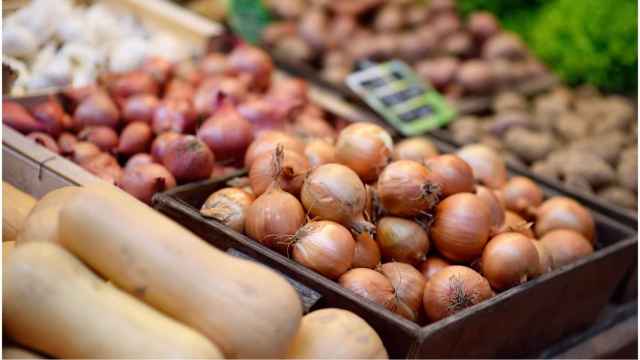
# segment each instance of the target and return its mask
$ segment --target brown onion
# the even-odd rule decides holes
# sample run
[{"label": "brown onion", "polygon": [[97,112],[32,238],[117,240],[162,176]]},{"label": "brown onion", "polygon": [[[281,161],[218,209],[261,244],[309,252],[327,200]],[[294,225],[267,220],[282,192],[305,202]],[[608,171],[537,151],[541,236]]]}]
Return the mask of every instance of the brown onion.
[{"label": "brown onion", "polygon": [[82,165],[93,157],[94,157],[101,153],[100,149],[94,144],[89,142],[79,142],[74,143],[71,153],[71,157],[74,162],[80,165]]},{"label": "brown onion", "polygon": [[511,211],[506,210],[505,213],[505,217],[504,224],[502,228],[503,231],[516,232],[520,233],[530,238],[534,238],[534,234],[531,228],[533,223],[528,222],[521,216]]},{"label": "brown onion", "polygon": [[378,244],[374,239],[372,232],[368,231],[364,231],[360,232],[354,232],[355,236],[354,238],[356,242],[352,265],[355,268],[375,268],[380,263],[381,255]]},{"label": "brown onion", "polygon": [[60,150],[56,142],[49,134],[41,132],[31,132],[27,137],[33,140],[38,144],[57,154],[60,154]]},{"label": "brown onion", "polygon": [[429,140],[427,138],[418,136],[405,139],[397,143],[394,148],[392,156],[392,160],[413,160],[422,163],[429,159],[439,155],[439,152],[436,146]]},{"label": "brown onion", "polygon": [[118,184],[121,188],[143,202],[150,204],[154,194],[168,190],[176,186],[176,181],[172,174],[163,166],[159,164],[152,163],[150,164],[140,164],[136,166],[126,168],[122,177]]},{"label": "brown onion", "polygon": [[195,130],[196,124],[196,114],[190,102],[186,100],[172,99],[164,99],[158,105],[155,110],[152,122],[153,131],[157,134],[169,131],[181,133],[191,133]]},{"label": "brown onion", "polygon": [[433,173],[426,167],[417,162],[410,160],[400,160],[393,162],[386,166],[380,175],[376,187],[382,207],[388,212],[393,215],[402,216],[416,216],[430,209],[437,203],[441,193],[440,186],[436,183],[436,179]]},{"label": "brown onion", "polygon": [[512,178],[502,187],[501,192],[505,201],[506,208],[519,214],[523,214],[528,210],[534,207],[538,207],[543,201],[544,194],[538,185],[528,178],[521,176],[517,176]]},{"label": "brown onion", "polygon": [[378,242],[383,258],[393,261],[403,262],[415,265],[424,260],[429,248],[429,240],[427,234],[422,227],[413,221],[396,217],[384,217],[377,222],[376,233]]},{"label": "brown onion", "polygon": [[536,219],[534,227],[535,233],[540,237],[552,230],[559,229],[571,229],[580,233],[592,244],[595,242],[594,234],[595,232],[595,224],[592,216],[588,209],[587,209],[574,200],[566,197],[557,196],[546,200],[536,211]]},{"label": "brown onion", "polygon": [[551,253],[543,243],[534,239],[530,239],[536,248],[538,253],[539,261],[539,267],[536,275],[541,275],[548,272],[552,271],[554,267],[554,263],[553,258]]},{"label": "brown onion", "polygon": [[472,261],[480,256],[490,234],[491,222],[491,216],[489,210],[482,200],[475,195],[467,193],[458,193],[444,199],[436,208],[435,218],[430,230],[430,237],[439,252],[447,258],[454,261]]},{"label": "brown onion", "polygon": [[91,142],[100,148],[101,151],[110,152],[117,148],[119,139],[118,140],[118,135],[114,129],[110,127],[104,126],[90,126],[83,129],[78,135],[78,140]]},{"label": "brown onion", "polygon": [[573,230],[567,229],[556,229],[548,232],[543,236],[541,237],[540,242],[548,251],[552,256],[554,269],[571,263],[582,257],[586,256],[593,253],[594,249],[591,243],[581,234]]},{"label": "brown onion", "polygon": [[425,165],[432,174],[440,188],[441,194],[443,198],[456,193],[465,192],[473,192],[474,184],[473,170],[464,160],[457,156],[452,154],[446,154],[433,157],[426,161]]},{"label": "brown onion", "polygon": [[513,232],[506,232],[493,237],[487,244],[483,252],[481,262],[482,272],[495,290],[505,290],[519,284],[527,281],[538,274],[540,266],[540,262],[537,250],[533,244],[531,239],[519,233]]},{"label": "brown onion", "polygon": [[227,59],[229,70],[236,73],[243,73],[250,74],[252,79],[251,84],[258,90],[263,90],[267,88],[271,81],[271,74],[273,70],[273,64],[269,55],[259,48],[243,44],[236,47],[229,55]]},{"label": "brown onion", "polygon": [[225,101],[205,122],[197,131],[197,136],[206,143],[216,156],[218,161],[235,160],[239,160],[243,159],[247,149],[253,140],[252,125],[238,113],[230,101]]},{"label": "brown onion", "polygon": [[73,147],[77,142],[77,138],[72,134],[67,132],[63,132],[59,137],[57,143],[60,150],[61,154],[66,155],[71,154],[73,151]]},{"label": "brown onion", "polygon": [[490,211],[492,228],[496,231],[502,228],[504,224],[505,218],[505,210],[493,191],[483,186],[479,185],[475,187],[475,194],[483,201]]},{"label": "brown onion", "polygon": [[31,109],[31,113],[37,122],[43,125],[43,131],[56,138],[60,134],[64,127],[64,119],[66,115],[61,105],[53,96],[49,96],[46,100],[37,104]]},{"label": "brown onion", "polygon": [[142,122],[134,122],[127,125],[123,130],[121,134],[117,152],[126,156],[130,156],[139,153],[148,151],[148,150],[153,139],[153,133],[149,124]]},{"label": "brown onion", "polygon": [[179,133],[171,132],[166,132],[157,136],[154,140],[151,145],[151,154],[155,161],[156,162],[162,162],[162,159],[167,149],[171,142],[183,136]]},{"label": "brown onion", "polygon": [[100,153],[81,163],[81,166],[93,174],[110,183],[115,185],[119,183],[123,175],[123,170],[113,156],[106,153]]},{"label": "brown onion", "polygon": [[177,181],[182,183],[187,182],[208,179],[212,171],[215,159],[213,154],[205,144],[194,136],[190,135],[185,135],[173,141],[169,144],[163,157],[162,162],[167,169],[173,174]]},{"label": "brown onion", "polygon": [[473,170],[476,181],[492,189],[497,189],[502,187],[507,181],[507,172],[505,163],[501,156],[493,149],[483,144],[472,144],[464,147],[457,152],[457,155],[467,162]]},{"label": "brown onion", "polygon": [[136,94],[156,94],[158,91],[157,83],[151,75],[143,71],[137,70],[122,74],[119,74],[112,79],[108,81],[108,87],[111,94],[116,98],[123,99]]},{"label": "brown onion", "polygon": [[252,189],[256,195],[260,195],[265,192],[272,182],[276,181],[282,190],[298,196],[306,175],[309,170],[309,166],[308,162],[304,156],[289,150],[285,150],[283,146],[279,145],[272,153],[266,153],[257,158],[253,163],[249,171],[249,177]]},{"label": "brown onion", "polygon": [[200,212],[203,216],[215,219],[227,226],[239,232],[243,232],[248,210],[255,198],[254,196],[238,188],[223,188],[210,195],[202,206]]},{"label": "brown onion", "polygon": [[360,176],[363,181],[368,182],[375,181],[390,160],[393,146],[393,142],[391,137],[384,129],[377,125],[370,123],[354,123],[342,130],[338,137],[336,145],[336,158],[338,162],[351,168]]},{"label": "brown onion", "polygon": [[326,221],[322,220],[309,222],[298,230],[295,234],[292,240],[293,245],[292,258],[306,267],[332,279],[336,279],[339,277],[351,267],[355,248],[355,243],[351,234],[346,228],[339,224],[332,221]]},{"label": "brown onion", "polygon": [[41,132],[45,130],[45,126],[37,121],[27,110],[25,107],[18,103],[13,101],[3,100],[3,107],[2,111],[3,123],[24,134],[39,131]]},{"label": "brown onion", "polygon": [[374,270],[366,268],[354,268],[343,274],[338,280],[340,285],[367,299],[383,306],[389,310],[395,311],[398,307],[393,286],[388,278],[382,274]]},{"label": "brown onion", "polygon": [[150,164],[155,162],[153,158],[150,154],[146,153],[139,153],[129,158],[125,165],[125,172],[139,165],[146,164]]},{"label": "brown onion", "polygon": [[439,271],[451,265],[450,263],[437,256],[429,256],[417,267],[424,277],[427,282]]},{"label": "brown onion", "polygon": [[305,148],[304,153],[308,161],[311,168],[315,168],[321,165],[335,162],[335,146],[328,142],[324,140],[320,139],[313,139],[306,144]]},{"label": "brown onion", "polygon": [[481,302],[492,297],[493,295],[489,282],[481,275],[472,269],[464,266],[454,265],[445,268],[437,272],[426,284],[423,301],[425,311],[430,320],[435,321],[445,318],[457,312]]},{"label": "brown onion", "polygon": [[81,127],[96,125],[96,126],[101,125],[116,128],[119,124],[119,118],[120,114],[116,105],[107,94],[101,91],[93,93],[80,102],[74,113],[74,121]]},{"label": "brown onion", "polygon": [[251,144],[247,150],[244,160],[244,164],[246,168],[251,168],[253,161],[263,154],[266,153],[272,153],[280,143],[284,148],[286,150],[290,150],[304,155],[304,149],[305,145],[299,140],[285,133],[276,131],[265,131],[258,136]]},{"label": "brown onion", "polygon": [[125,122],[129,123],[137,121],[145,122],[151,124],[155,111],[159,104],[159,100],[155,95],[149,94],[139,94],[127,98],[123,105],[122,116]]},{"label": "brown onion", "polygon": [[245,225],[245,230],[248,236],[265,245],[272,248],[282,243],[292,236],[305,223],[305,214],[301,204],[294,196],[281,190],[275,185],[270,188],[256,199],[249,207],[246,214]]},{"label": "brown onion", "polygon": [[379,271],[383,274],[390,280],[395,292],[397,307],[394,312],[412,321],[417,321],[422,308],[423,297],[425,285],[425,280],[421,273],[412,266],[401,262],[389,262],[381,266]]}]

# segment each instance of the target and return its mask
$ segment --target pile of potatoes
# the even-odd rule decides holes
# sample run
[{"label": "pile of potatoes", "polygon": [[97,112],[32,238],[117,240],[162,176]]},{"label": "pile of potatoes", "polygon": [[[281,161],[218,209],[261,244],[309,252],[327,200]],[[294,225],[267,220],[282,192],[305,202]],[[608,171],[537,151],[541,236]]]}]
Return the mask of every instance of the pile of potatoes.
[{"label": "pile of potatoes", "polygon": [[415,70],[426,80],[450,98],[478,94],[483,95],[514,86],[547,73],[543,65],[533,58],[520,38],[512,33],[502,30],[496,18],[488,12],[476,12],[463,19],[457,9],[456,0],[434,0],[426,2],[408,1],[353,0],[348,1],[300,0],[271,0],[266,3],[280,20],[272,23],[263,33],[263,43],[276,54],[291,61],[309,64],[318,69],[323,77],[330,82],[342,84],[358,60],[367,59],[381,61],[391,59],[400,59],[413,65]]},{"label": "pile of potatoes", "polygon": [[561,181],[569,188],[589,194],[594,194],[608,202],[625,208],[636,209],[637,187],[637,111],[630,101],[620,96],[601,94],[592,87],[583,86],[574,90],[563,87],[558,87],[549,92],[529,100],[515,93],[502,93],[495,98],[492,115],[484,117],[468,116],[458,119],[449,126],[455,141],[462,144],[480,142],[491,146],[502,152],[513,161],[529,166],[534,173]]}]

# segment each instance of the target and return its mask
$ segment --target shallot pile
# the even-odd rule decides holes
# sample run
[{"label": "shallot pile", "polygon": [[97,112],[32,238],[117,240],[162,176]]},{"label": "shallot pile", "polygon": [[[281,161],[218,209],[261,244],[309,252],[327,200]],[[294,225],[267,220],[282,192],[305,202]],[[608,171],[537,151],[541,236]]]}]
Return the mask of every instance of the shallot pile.
[{"label": "shallot pile", "polygon": [[490,148],[480,145],[452,154],[439,154],[438,149],[426,138],[407,138],[394,146],[391,136],[382,128],[372,123],[353,123],[342,130],[335,139],[296,141],[292,138],[270,132],[259,135],[250,146],[245,162],[249,171],[248,178],[234,178],[224,187],[210,195],[200,210],[202,215],[216,220],[311,269],[338,282],[343,286],[405,318],[419,323],[434,322],[491,297],[496,294],[593,253],[595,244],[595,224],[590,212],[574,200],[564,197],[546,198],[537,184],[525,177],[508,178],[503,159]]},{"label": "shallot pile", "polygon": [[266,2],[280,20],[273,23],[264,31],[262,41],[275,54],[291,62],[305,63],[316,68],[325,80],[341,85],[360,59],[381,60],[400,59],[413,65],[416,71],[437,89],[452,98],[470,95],[485,95],[501,89],[512,88],[547,74],[545,67],[531,55],[523,42],[516,34],[502,30],[498,20],[489,12],[476,12],[463,19],[457,9],[455,0],[409,1],[354,0],[346,1],[309,1],[271,0]]},{"label": "shallot pile", "polygon": [[[270,160],[260,156],[275,149],[277,143],[283,143],[281,185],[288,191],[300,191],[303,178],[291,175],[308,170],[310,164],[315,165],[334,160],[333,147],[327,144],[335,139],[336,131],[331,123],[341,123],[308,101],[306,82],[292,78],[272,79],[273,64],[267,54],[258,48],[240,44],[228,54],[211,53],[198,61],[186,61],[174,64],[160,58],[148,59],[140,69],[118,74],[102,74],[101,85],[67,89],[63,95],[64,102],[53,96],[27,109],[18,102],[3,100],[3,122],[56,153],[66,156],[90,172],[122,188],[146,203],[150,203],[153,194],[187,182],[202,180],[232,172],[246,165],[255,167],[252,183],[258,195],[268,190],[273,170]],[[315,138],[307,147],[302,139]]]}]

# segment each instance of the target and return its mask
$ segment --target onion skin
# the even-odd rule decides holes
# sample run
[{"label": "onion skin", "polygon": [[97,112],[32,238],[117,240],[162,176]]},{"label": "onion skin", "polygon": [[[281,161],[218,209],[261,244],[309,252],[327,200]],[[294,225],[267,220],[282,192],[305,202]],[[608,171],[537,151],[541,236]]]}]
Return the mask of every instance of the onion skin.
[{"label": "onion skin", "polygon": [[120,115],[116,105],[107,94],[101,91],[98,91],[90,95],[80,102],[73,115],[75,123],[82,127],[103,125],[113,128],[117,128],[120,122],[119,119]]},{"label": "onion skin", "polygon": [[305,157],[295,152],[278,147],[274,152],[263,154],[254,161],[249,171],[249,177],[252,189],[255,194],[259,196],[267,190],[271,183],[277,182],[281,189],[294,195],[298,195],[305,179],[305,175],[309,170],[309,164]]},{"label": "onion skin", "polygon": [[119,140],[118,135],[114,129],[110,127],[104,126],[90,126],[83,129],[78,135],[78,140],[83,141],[87,141],[92,143],[99,147],[101,151],[110,152],[117,148]]},{"label": "onion skin", "polygon": [[355,268],[375,268],[380,263],[381,255],[378,244],[374,239],[370,231],[363,231],[355,234],[355,249],[353,257],[352,266]]},{"label": "onion skin", "polygon": [[153,115],[152,125],[154,133],[159,134],[169,131],[180,133],[191,133],[195,131],[196,123],[196,114],[190,102],[186,100],[170,99],[164,99],[157,107]]},{"label": "onion skin", "polygon": [[482,200],[475,195],[467,193],[459,193],[448,197],[438,204],[434,221],[430,230],[430,237],[436,247],[443,256],[455,262],[471,261],[479,257],[489,237],[491,225],[491,219],[490,212]]},{"label": "onion skin", "polygon": [[392,159],[395,161],[400,160],[411,160],[422,163],[429,159],[439,155],[439,151],[433,143],[424,137],[413,137],[402,140],[395,145],[392,155]]},{"label": "onion skin", "polygon": [[308,161],[311,168],[315,168],[321,165],[336,162],[335,146],[328,142],[324,140],[320,139],[313,139],[306,144],[305,148],[304,153]]},{"label": "onion skin", "polygon": [[3,123],[24,134],[27,134],[33,132],[43,132],[45,129],[44,125],[36,121],[36,119],[20,104],[13,101],[3,100],[3,107],[2,111]]},{"label": "onion skin", "polygon": [[395,291],[391,282],[386,276],[374,270],[365,268],[354,268],[343,274],[338,280],[340,285],[367,299],[383,306],[389,310],[394,311],[397,309],[397,301],[395,297]]},{"label": "onion skin", "polygon": [[382,172],[378,180],[376,188],[383,208],[392,215],[408,217],[416,216],[433,207],[437,202],[441,192],[434,176],[425,166],[417,162],[409,160],[400,160],[390,163]]},{"label": "onion skin", "polygon": [[426,284],[423,300],[424,308],[429,319],[435,321],[445,318],[457,312],[481,302],[492,297],[493,295],[489,282],[481,275],[472,269],[464,266],[454,265],[445,268],[437,272]]},{"label": "onion skin", "polygon": [[538,276],[553,270],[554,266],[553,256],[547,248],[542,242],[532,239],[531,240],[536,248],[537,252],[538,252],[539,262],[540,267],[538,269],[535,276]]},{"label": "onion skin", "polygon": [[502,228],[505,222],[505,210],[493,191],[483,186],[479,185],[475,187],[475,193],[485,204],[489,208],[491,217],[491,222],[494,232]]},{"label": "onion skin", "polygon": [[294,196],[274,186],[258,197],[250,206],[246,214],[245,226],[245,230],[248,236],[268,247],[273,248],[279,245],[298,231],[305,221],[305,214],[301,204]]},{"label": "onion skin", "polygon": [[331,279],[336,279],[348,270],[352,265],[352,261],[355,248],[355,242],[350,232],[346,228],[339,224],[331,221],[313,221],[308,223],[298,230],[295,235],[292,253],[292,258],[306,267],[311,269]]},{"label": "onion skin", "polygon": [[541,237],[552,230],[559,229],[571,229],[580,233],[593,245],[595,242],[595,224],[592,216],[588,209],[587,209],[574,200],[566,197],[554,197],[545,201],[536,211],[536,221],[534,226],[534,230],[537,236]]},{"label": "onion skin", "polygon": [[118,184],[121,188],[141,201],[150,204],[154,194],[168,190],[176,186],[176,181],[172,174],[163,166],[159,164],[152,163],[150,164],[141,164],[125,169],[124,174]]},{"label": "onion skin", "polygon": [[146,153],[138,153],[127,160],[125,167],[125,172],[130,169],[139,165],[146,164],[151,164],[155,162],[153,158],[150,154]]},{"label": "onion skin", "polygon": [[285,150],[289,150],[303,154],[305,146],[301,141],[285,133],[277,131],[265,131],[256,137],[247,150],[244,159],[244,164],[246,168],[251,168],[255,159],[265,153],[272,153],[277,148],[278,144],[281,144]]},{"label": "onion skin", "polygon": [[527,177],[517,176],[510,179],[501,190],[507,209],[515,212],[524,215],[528,209],[539,206],[543,202],[544,194],[538,185]]},{"label": "onion skin", "polygon": [[336,145],[336,158],[338,162],[349,167],[357,173],[364,182],[372,182],[376,180],[378,176],[390,161],[393,144],[392,138],[384,129],[377,125],[369,123],[355,123],[348,126],[340,132]]},{"label": "onion skin", "polygon": [[197,135],[202,141],[206,143],[219,161],[225,161],[230,160],[237,161],[243,159],[246,151],[253,140],[253,132],[251,124],[239,114],[231,103],[227,101],[209,118],[205,122],[197,131]]},{"label": "onion skin", "polygon": [[505,163],[501,156],[496,151],[485,145],[479,144],[472,144],[464,147],[457,152],[457,155],[468,163],[473,170],[474,177],[479,183],[492,189],[498,189],[505,185],[507,181],[507,172]]},{"label": "onion skin", "polygon": [[73,147],[78,141],[75,135],[72,134],[67,132],[63,132],[59,137],[57,143],[60,150],[61,154],[66,156],[67,155],[71,154],[73,151]]},{"label": "onion skin", "polygon": [[142,122],[134,122],[127,125],[123,130],[121,134],[117,152],[122,155],[129,156],[148,151],[153,138],[153,133],[149,124]]},{"label": "onion skin", "polygon": [[531,239],[519,233],[513,232],[506,232],[493,237],[487,244],[482,255],[482,272],[494,289],[499,290],[505,290],[527,281],[538,274],[540,266],[539,256],[536,248],[533,244]]},{"label": "onion skin", "polygon": [[172,173],[178,182],[182,183],[208,179],[212,171],[215,159],[213,154],[205,144],[194,136],[188,135],[179,138],[169,144],[163,157],[162,162],[167,169]]},{"label": "onion skin", "polygon": [[395,217],[384,217],[378,221],[376,230],[377,238],[381,253],[385,259],[407,263],[415,265],[424,260],[429,249],[429,240],[427,234],[424,229],[414,222],[406,219]]},{"label": "onion skin", "polygon": [[63,121],[64,123],[65,112],[60,104],[53,96],[49,96],[46,101],[36,104],[31,110],[34,119],[43,126],[43,131],[54,137],[58,137],[64,128]]},{"label": "onion skin", "polygon": [[100,149],[94,144],[89,142],[85,142],[77,141],[73,146],[73,148],[70,154],[73,161],[81,166],[93,157],[94,157],[101,153]]},{"label": "onion skin", "polygon": [[227,59],[228,66],[230,71],[236,73],[245,73],[251,75],[251,85],[257,90],[264,90],[271,84],[271,75],[274,67],[271,59],[269,55],[259,48],[243,44],[236,47],[230,54]]},{"label": "onion skin", "polygon": [[540,242],[548,251],[552,256],[554,268],[558,268],[571,263],[582,257],[584,257],[593,253],[594,249],[591,243],[581,234],[575,231],[568,229],[556,229],[548,232],[543,236],[541,237]]},{"label": "onion skin", "polygon": [[151,148],[151,154],[155,162],[162,162],[162,158],[163,158],[167,148],[173,141],[178,139],[182,137],[182,135],[178,133],[172,132],[166,132],[157,136],[152,143]]},{"label": "onion skin", "polygon": [[427,282],[439,271],[447,267],[452,265],[445,260],[439,257],[433,256],[428,256],[418,267],[418,269],[422,274]]},{"label": "onion skin", "polygon": [[151,124],[155,112],[159,104],[159,101],[157,97],[151,94],[139,94],[127,98],[123,105],[122,116],[125,122],[129,123],[138,121]]},{"label": "onion skin", "polygon": [[426,161],[425,165],[430,171],[435,179],[435,183],[439,185],[442,198],[449,196],[456,193],[465,192],[473,192],[474,184],[473,170],[464,160],[457,156],[452,154],[444,154],[432,158]]},{"label": "onion skin", "polygon": [[395,312],[409,320],[414,321],[418,320],[423,304],[423,297],[426,281],[422,274],[411,265],[400,262],[389,262],[381,266],[379,271],[389,279],[394,289],[397,300],[397,307]]},{"label": "onion skin", "polygon": [[242,233],[244,230],[244,225],[249,207],[255,199],[254,196],[238,188],[223,188],[210,195],[200,209],[200,213],[206,217],[212,218],[237,231]]},{"label": "onion skin", "polygon": [[60,150],[56,142],[49,134],[41,132],[32,132],[27,137],[33,140],[38,144],[57,154],[60,154]]}]

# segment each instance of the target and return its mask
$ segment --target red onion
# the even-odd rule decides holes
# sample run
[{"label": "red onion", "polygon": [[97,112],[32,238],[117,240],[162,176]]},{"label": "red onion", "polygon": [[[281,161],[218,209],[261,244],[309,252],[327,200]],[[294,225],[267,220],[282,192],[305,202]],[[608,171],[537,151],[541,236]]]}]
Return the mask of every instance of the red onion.
[{"label": "red onion", "polygon": [[173,70],[175,78],[180,79],[186,81],[191,84],[197,86],[202,80],[203,76],[202,72],[198,69],[193,60],[189,59],[181,62],[176,65]]},{"label": "red onion", "polygon": [[117,184],[124,190],[138,199],[150,205],[152,198],[155,193],[165,191],[176,186],[176,181],[172,174],[163,166],[159,164],[152,163],[150,164],[141,164],[125,169],[124,174]]},{"label": "red onion", "polygon": [[167,85],[164,95],[164,99],[185,100],[191,101],[195,95],[195,90],[193,86],[188,82],[182,79],[174,78]]},{"label": "red onion", "polygon": [[377,125],[370,123],[355,123],[343,129],[338,138],[336,145],[336,157],[339,163],[343,164],[351,168],[360,176],[363,181],[368,182],[375,181],[384,168],[388,163],[391,157],[393,142],[391,137],[384,129]]},{"label": "red onion", "polygon": [[305,145],[298,139],[285,133],[276,131],[265,131],[256,137],[247,150],[244,160],[244,164],[246,168],[250,168],[255,160],[264,153],[272,153],[280,143],[284,149],[293,151],[300,154],[304,154]]},{"label": "red onion", "polygon": [[[229,166],[220,165],[219,163],[215,163],[213,169],[209,177],[213,179],[218,178],[225,177],[229,175],[237,172],[241,170],[240,168]],[[252,190],[249,192],[253,195],[255,195]]]},{"label": "red onion", "polygon": [[127,125],[123,130],[120,136],[120,139],[117,151],[120,154],[127,156],[133,155],[139,153],[148,151],[150,145],[153,139],[153,133],[149,125],[144,122],[134,122]]},{"label": "red onion", "polygon": [[106,153],[99,153],[81,164],[81,166],[93,174],[110,183],[115,184],[119,183],[123,175],[123,171],[117,161],[113,156]]},{"label": "red onion", "polygon": [[190,102],[185,100],[171,99],[165,99],[160,102],[154,113],[152,124],[153,131],[158,134],[168,131],[171,131],[181,133],[191,133],[195,130],[196,124],[196,114]]},{"label": "red onion", "polygon": [[214,78],[203,81],[197,89],[193,98],[194,109],[199,116],[210,116],[216,111],[221,104],[221,98],[225,96],[221,91],[219,87],[219,79]]},{"label": "red onion", "polygon": [[274,81],[268,95],[272,98],[282,98],[295,100],[301,103],[308,103],[308,87],[306,81],[302,79],[296,78],[283,78]]},{"label": "red onion", "polygon": [[119,124],[119,117],[120,115],[117,107],[108,95],[101,91],[98,91],[85,98],[77,107],[74,114],[74,121],[81,127],[96,125],[108,126],[114,128],[116,128]]},{"label": "red onion", "polygon": [[377,191],[383,208],[391,214],[399,216],[416,216],[432,208],[438,201],[441,191],[440,187],[432,173],[424,166],[417,162],[409,160],[399,160],[391,163],[381,173],[377,183]]},{"label": "red onion", "polygon": [[33,140],[38,144],[45,147],[49,150],[57,154],[60,154],[60,150],[56,142],[49,134],[40,132],[32,132],[27,137]]},{"label": "red onion", "polygon": [[230,101],[225,101],[221,106],[197,131],[197,136],[208,145],[215,155],[218,161],[235,160],[235,161],[243,159],[246,151],[253,140],[252,125],[238,113]]},{"label": "red onion", "polygon": [[457,155],[467,162],[473,170],[475,179],[482,184],[492,189],[497,189],[502,187],[507,181],[507,172],[505,163],[501,156],[496,151],[485,145],[479,144],[472,144],[464,147],[458,151]]},{"label": "red onion", "polygon": [[142,71],[152,76],[152,77],[157,83],[161,85],[165,83],[170,77],[172,72],[172,64],[167,60],[163,58],[154,56],[146,59],[141,68]]},{"label": "red onion", "polygon": [[154,159],[153,158],[150,154],[146,153],[139,153],[129,158],[129,159],[126,163],[125,168],[125,172],[130,169],[139,165],[145,164],[149,164],[154,163]]},{"label": "red onion", "polygon": [[320,139],[314,139],[306,144],[305,148],[304,153],[308,161],[311,168],[315,168],[321,165],[335,162],[335,147],[330,143],[324,140]]},{"label": "red onion", "polygon": [[254,131],[257,134],[265,130],[283,129],[287,120],[287,114],[281,110],[281,108],[276,107],[274,103],[263,97],[255,97],[243,103],[238,106],[238,112],[253,125]]},{"label": "red onion", "polygon": [[70,100],[71,104],[75,107],[86,98],[99,90],[98,86],[95,83],[90,85],[75,87],[73,86],[65,88],[62,92],[62,95],[66,98]]},{"label": "red onion", "polygon": [[73,151],[74,144],[77,143],[77,139],[73,134],[66,132],[65,132],[60,135],[58,139],[57,144],[60,150],[61,154],[66,155],[71,154]]},{"label": "red onion", "polygon": [[223,75],[230,70],[227,69],[229,68],[227,58],[224,54],[218,53],[211,53],[207,55],[200,61],[199,66],[200,71],[206,76],[219,75]]},{"label": "red onion", "polygon": [[125,122],[129,123],[137,121],[151,123],[156,109],[159,105],[159,101],[157,97],[151,94],[140,94],[129,97],[124,103],[122,116]]},{"label": "red onion", "polygon": [[52,96],[49,96],[47,100],[39,103],[32,108],[31,112],[36,121],[42,124],[44,131],[54,137],[59,136],[63,129],[63,125],[65,114],[63,109],[59,102]]},{"label": "red onion", "polygon": [[101,153],[100,149],[94,144],[89,142],[76,142],[73,146],[73,148],[70,154],[73,161],[81,166],[92,158],[96,156]]},{"label": "red onion", "polygon": [[309,170],[309,164],[304,156],[290,150],[286,150],[280,145],[271,153],[266,153],[257,158],[253,163],[249,171],[249,176],[253,193],[259,196],[270,186],[272,182],[276,181],[281,189],[298,196],[306,175]]},{"label": "red onion", "polygon": [[101,151],[110,152],[115,149],[118,145],[118,135],[113,128],[105,126],[90,126],[83,129],[78,135],[78,140],[83,141],[87,141],[92,143],[99,147]]},{"label": "red onion", "polygon": [[173,174],[177,181],[182,183],[187,182],[208,179],[212,171],[215,159],[213,154],[205,144],[194,136],[190,135],[186,135],[170,142],[163,157],[162,161],[168,170]]},{"label": "red onion", "polygon": [[227,59],[230,71],[237,73],[246,73],[251,75],[252,79],[251,83],[253,88],[254,87],[259,90],[264,90],[270,85],[271,79],[271,74],[273,70],[273,64],[269,55],[259,48],[243,44],[238,46],[232,51]]},{"label": "red onion", "polygon": [[182,135],[178,133],[172,132],[164,132],[156,137],[153,141],[151,145],[151,154],[155,162],[162,162],[162,159],[165,153],[167,148],[172,141],[179,139]]},{"label": "red onion", "polygon": [[25,134],[37,131],[44,131],[45,129],[44,125],[36,121],[21,104],[13,101],[3,100],[3,108],[2,113],[3,119],[3,123],[24,134]]},{"label": "red onion", "polygon": [[109,92],[116,98],[123,99],[136,94],[157,94],[158,90],[157,83],[151,75],[143,71],[136,70],[126,73],[117,75],[113,80],[108,82]]}]

